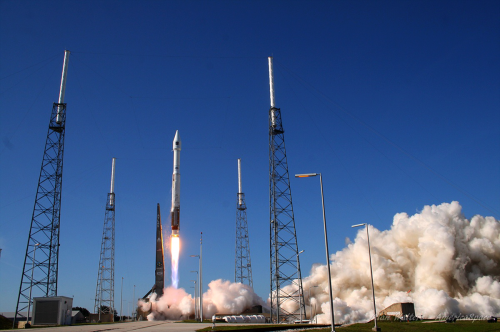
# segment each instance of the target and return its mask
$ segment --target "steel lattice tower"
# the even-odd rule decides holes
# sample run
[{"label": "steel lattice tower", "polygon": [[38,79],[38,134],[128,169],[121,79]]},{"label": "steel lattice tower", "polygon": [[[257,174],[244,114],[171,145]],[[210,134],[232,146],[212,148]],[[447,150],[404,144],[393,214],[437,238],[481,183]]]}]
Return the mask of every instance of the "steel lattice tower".
[{"label": "steel lattice tower", "polygon": [[[25,317],[29,321],[32,298],[42,296],[42,297],[57,296],[58,268],[60,219],[63,162],[66,112],[66,106],[64,99],[69,53],[66,49],[64,59],[59,98],[59,102],[53,104],[39,178],[26,251],[13,326],[15,328],[18,317]],[[24,315],[27,310],[27,317]]]},{"label": "steel lattice tower", "polygon": [[[284,133],[280,109],[275,107],[274,98],[274,85],[272,57],[268,57],[270,86],[271,106],[269,113],[269,140],[270,184],[270,237],[271,307],[271,321],[276,323],[291,322],[301,318],[301,314],[306,312],[303,296],[302,282],[294,217],[286,154]],[[282,305],[287,302],[287,308],[296,308],[292,311],[286,310]],[[289,305],[290,300],[294,305]]]},{"label": "steel lattice tower", "polygon": [[99,320],[101,320],[101,314],[110,314],[114,316],[114,264],[115,242],[115,195],[114,190],[115,168],[115,158],[113,158],[112,163],[111,184],[110,193],[108,193],[107,198],[102,238],[98,273],[95,302],[94,312],[99,314]]},{"label": "steel lattice tower", "polygon": [[247,219],[245,197],[244,193],[242,192],[241,171],[241,159],[238,159],[238,184],[239,190],[237,196],[236,225],[236,243],[235,266],[235,282],[239,282],[243,284],[246,284],[253,288],[253,282],[251,264],[249,240]]}]

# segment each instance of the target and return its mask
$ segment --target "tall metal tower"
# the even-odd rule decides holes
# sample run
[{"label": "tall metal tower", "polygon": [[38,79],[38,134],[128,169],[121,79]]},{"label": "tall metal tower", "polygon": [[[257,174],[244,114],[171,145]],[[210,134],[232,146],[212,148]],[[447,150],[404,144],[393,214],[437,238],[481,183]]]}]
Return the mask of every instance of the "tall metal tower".
[{"label": "tall metal tower", "polygon": [[246,284],[253,288],[253,282],[251,264],[249,241],[247,219],[245,197],[242,191],[241,170],[241,159],[238,159],[238,188],[237,201],[236,224],[236,243],[235,266],[235,282]]},{"label": "tall metal tower", "polygon": [[162,227],[161,220],[160,205],[161,204],[157,203],[157,212],[156,245],[156,255],[155,276],[155,280],[154,291],[157,295],[157,299],[163,296],[164,282],[164,247]]},{"label": "tall metal tower", "polygon": [[13,325],[15,328],[18,318],[24,317],[29,321],[32,298],[36,296],[57,296],[58,268],[60,219],[63,161],[66,114],[66,106],[64,99],[68,64],[70,51],[65,50],[59,97],[58,103],[53,104],[46,141],[31,222],[18,297]]},{"label": "tall metal tower", "polygon": [[[270,96],[271,106],[269,112],[269,133],[270,191],[270,242],[271,302],[271,321],[277,323],[290,322],[301,318],[302,312],[306,313],[303,298],[303,290],[295,225],[285,146],[285,141],[280,109],[275,107],[273,67],[272,57],[268,57],[269,68]],[[286,309],[282,305],[287,302]],[[284,286],[291,286],[285,290]]]},{"label": "tall metal tower", "polygon": [[112,161],[111,184],[110,193],[108,193],[105,214],[103,231],[99,264],[96,292],[94,312],[99,314],[99,320],[101,320],[101,314],[110,314],[114,316],[114,264],[115,242],[115,195],[114,190],[115,168],[115,157]]}]

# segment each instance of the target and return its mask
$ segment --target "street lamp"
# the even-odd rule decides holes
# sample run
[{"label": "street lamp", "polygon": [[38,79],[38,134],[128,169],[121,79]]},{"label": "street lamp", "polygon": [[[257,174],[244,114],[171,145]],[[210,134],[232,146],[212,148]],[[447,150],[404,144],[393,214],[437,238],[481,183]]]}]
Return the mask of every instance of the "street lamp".
[{"label": "street lamp", "polygon": [[375,324],[374,328],[371,329],[374,331],[381,331],[381,330],[377,325],[377,317],[375,301],[375,294],[374,289],[373,274],[372,270],[371,253],[369,238],[368,224],[366,223],[360,223],[362,224],[353,225],[350,227],[354,228],[362,226],[365,226],[367,234],[368,250],[369,254],[370,270],[371,276],[372,294],[373,298],[374,316],[375,314],[374,320]]},{"label": "street lamp", "polygon": [[134,284],[133,300],[133,311],[134,311],[132,315],[133,319],[134,322],[136,317],[136,315],[137,317],[135,308],[136,306],[135,291],[136,284],[135,286]]},{"label": "street lamp", "polygon": [[[195,320],[199,319],[198,318],[198,299],[196,289],[195,287],[195,299],[194,303],[195,315]],[[198,278],[198,271],[189,271],[192,273],[196,273],[197,275],[196,280],[200,280]]]},{"label": "street lamp", "polygon": [[326,262],[328,270],[328,276],[329,282],[328,281],[329,288],[330,304],[331,318],[332,316],[331,331],[334,332],[335,330],[334,315],[333,302],[333,298],[331,280],[330,262],[329,257],[328,241],[327,236],[326,218],[325,213],[324,196],[323,192],[322,173],[308,173],[306,174],[296,174],[295,177],[298,178],[313,177],[319,175],[320,179],[321,194],[322,200],[323,219],[324,229],[325,244],[326,258]]},{"label": "street lamp", "polygon": [[34,274],[35,264],[35,255],[37,247],[41,244],[40,243],[36,243],[34,246],[33,257],[32,269],[30,285],[29,299],[28,303],[27,322],[29,321],[29,317],[31,308],[31,304],[32,298],[31,300],[32,294],[33,278]]}]

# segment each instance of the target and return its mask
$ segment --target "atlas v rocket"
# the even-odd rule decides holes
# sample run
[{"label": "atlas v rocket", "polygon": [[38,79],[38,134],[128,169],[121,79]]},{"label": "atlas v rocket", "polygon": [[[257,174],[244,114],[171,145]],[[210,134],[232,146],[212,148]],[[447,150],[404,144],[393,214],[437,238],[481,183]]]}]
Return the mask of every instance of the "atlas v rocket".
[{"label": "atlas v rocket", "polygon": [[177,237],[179,236],[180,209],[180,160],[181,142],[178,130],[177,129],[173,142],[173,164],[172,187],[172,195],[171,216],[171,220],[172,236]]}]

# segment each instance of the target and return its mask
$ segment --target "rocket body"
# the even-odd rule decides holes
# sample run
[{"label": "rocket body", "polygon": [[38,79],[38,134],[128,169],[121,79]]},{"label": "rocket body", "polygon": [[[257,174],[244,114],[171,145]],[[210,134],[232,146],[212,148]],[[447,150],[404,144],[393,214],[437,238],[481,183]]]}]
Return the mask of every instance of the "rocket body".
[{"label": "rocket body", "polygon": [[179,236],[180,208],[180,160],[181,142],[178,130],[177,129],[173,142],[173,164],[172,187],[172,195],[171,216],[171,220],[172,236]]}]

